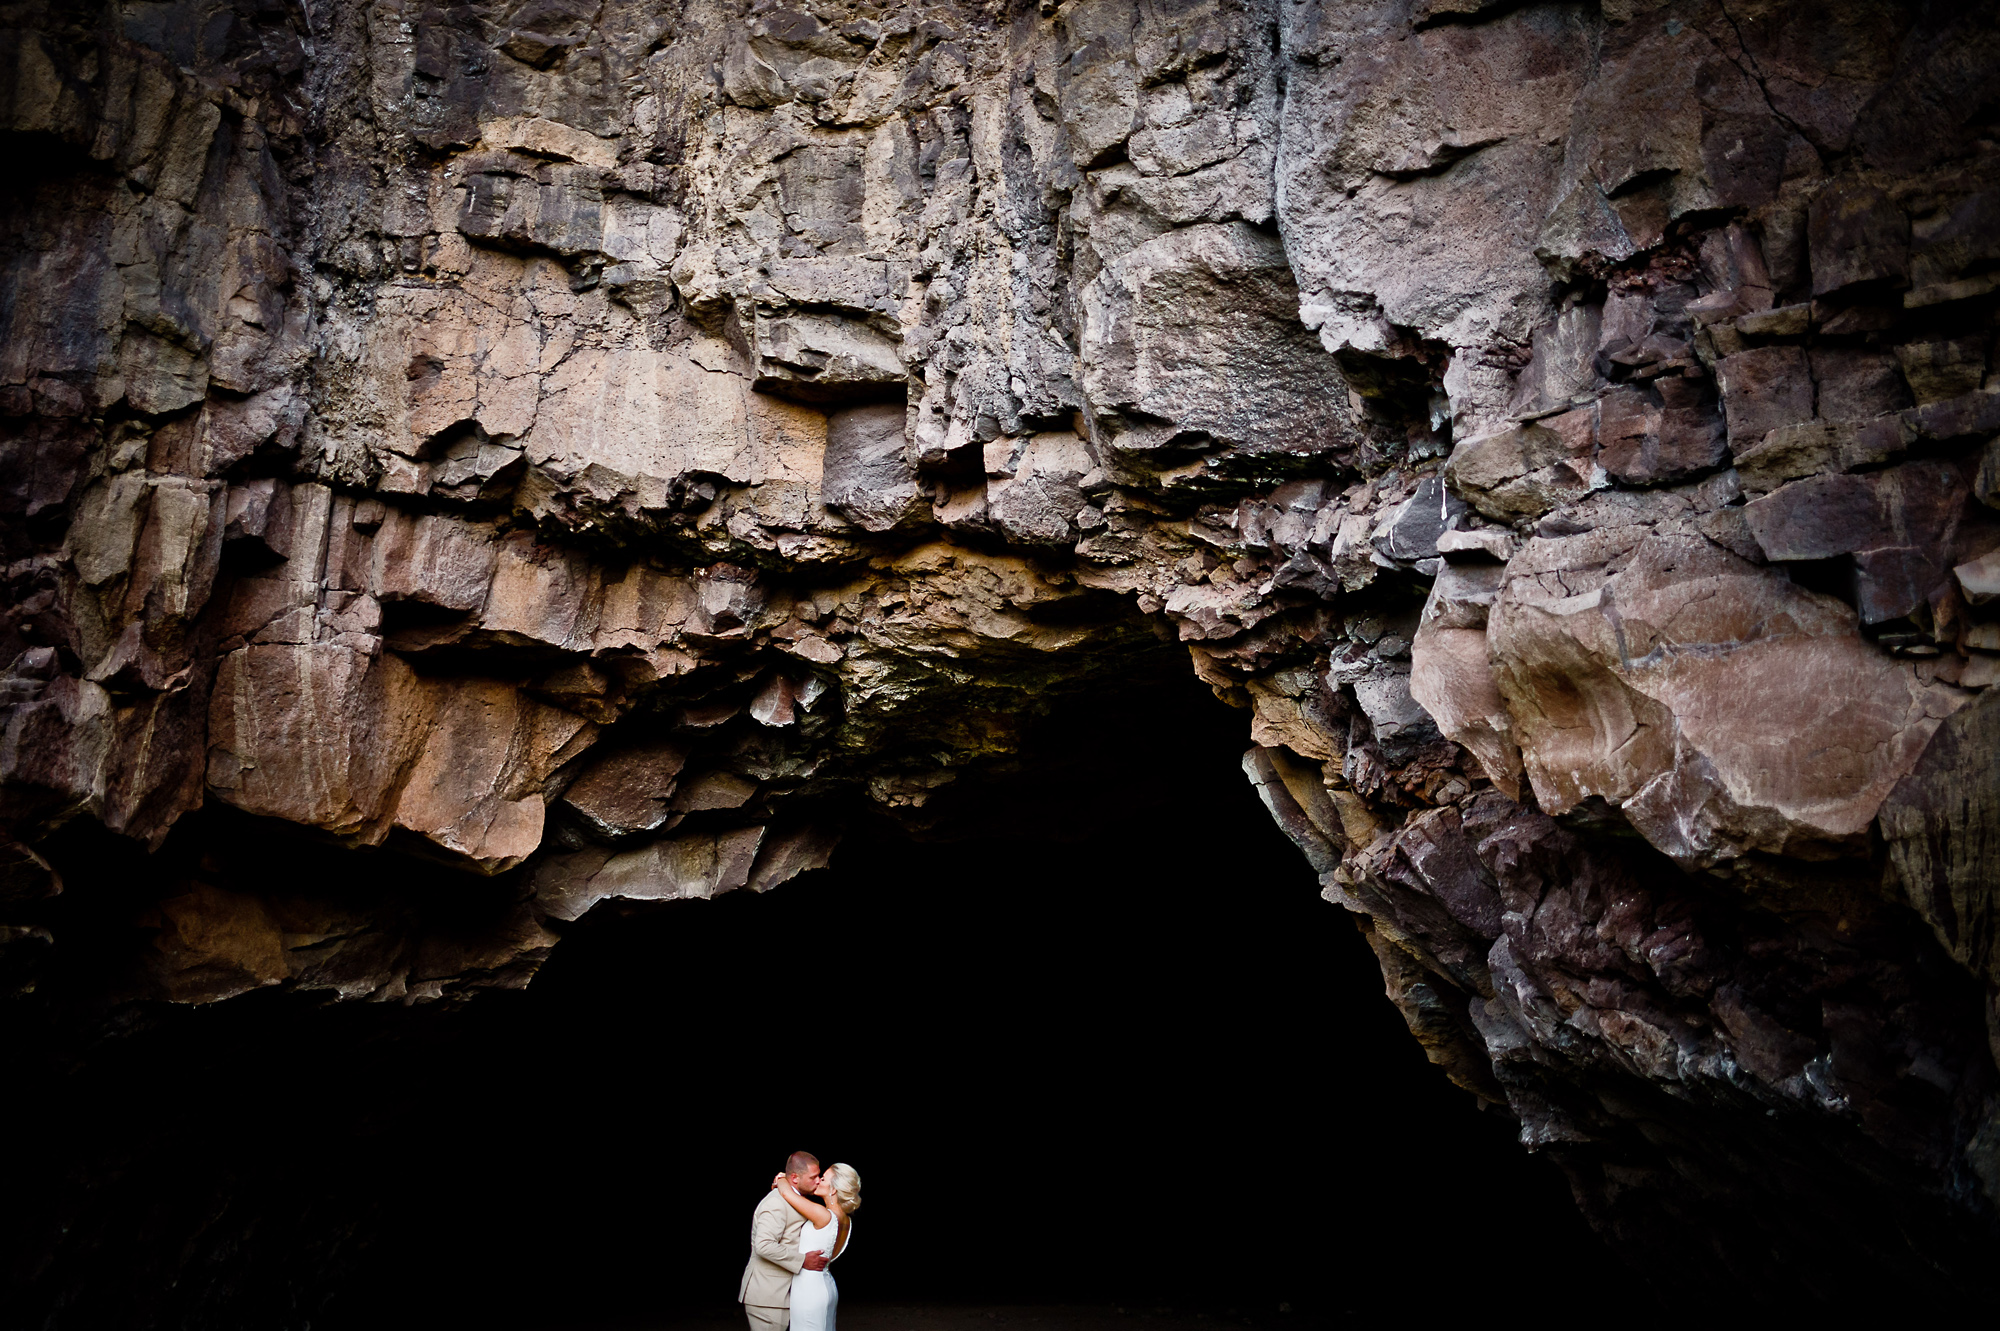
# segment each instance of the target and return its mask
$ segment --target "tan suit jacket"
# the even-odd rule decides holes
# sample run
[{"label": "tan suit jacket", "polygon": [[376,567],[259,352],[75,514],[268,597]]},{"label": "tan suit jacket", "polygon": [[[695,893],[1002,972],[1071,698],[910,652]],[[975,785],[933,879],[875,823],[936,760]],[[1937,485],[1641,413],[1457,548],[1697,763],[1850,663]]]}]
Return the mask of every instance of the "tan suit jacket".
[{"label": "tan suit jacket", "polygon": [[774,1188],[754,1209],[751,1237],[752,1251],[741,1282],[738,1301],[750,1306],[788,1308],[792,1276],[803,1269],[803,1255],[799,1250],[799,1238],[804,1225],[804,1220]]}]

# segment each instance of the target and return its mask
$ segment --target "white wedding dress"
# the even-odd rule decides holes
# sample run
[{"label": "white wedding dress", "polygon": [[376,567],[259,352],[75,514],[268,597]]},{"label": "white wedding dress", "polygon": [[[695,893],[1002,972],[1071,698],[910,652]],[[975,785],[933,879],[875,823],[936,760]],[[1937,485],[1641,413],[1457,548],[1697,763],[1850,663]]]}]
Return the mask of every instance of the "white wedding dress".
[{"label": "white wedding dress", "polygon": [[[838,1296],[837,1287],[830,1270],[818,1271],[802,1270],[793,1276],[790,1297],[790,1331],[835,1331]],[[815,1227],[808,1223],[802,1229],[799,1242],[801,1254],[833,1251],[838,1233],[838,1218],[830,1216],[828,1225]]]}]

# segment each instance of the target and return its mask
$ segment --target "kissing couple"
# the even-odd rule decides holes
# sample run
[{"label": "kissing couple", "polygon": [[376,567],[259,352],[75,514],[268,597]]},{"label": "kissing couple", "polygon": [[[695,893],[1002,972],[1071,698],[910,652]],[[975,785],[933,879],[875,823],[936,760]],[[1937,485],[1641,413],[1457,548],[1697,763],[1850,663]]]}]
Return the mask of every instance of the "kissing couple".
[{"label": "kissing couple", "polygon": [[794,1152],[753,1214],[751,1252],[738,1293],[752,1331],[834,1331],[838,1291],[827,1265],[844,1251],[851,1234],[851,1216],[860,1204],[860,1175],[849,1165],[836,1163],[822,1174],[818,1160],[806,1152]]}]

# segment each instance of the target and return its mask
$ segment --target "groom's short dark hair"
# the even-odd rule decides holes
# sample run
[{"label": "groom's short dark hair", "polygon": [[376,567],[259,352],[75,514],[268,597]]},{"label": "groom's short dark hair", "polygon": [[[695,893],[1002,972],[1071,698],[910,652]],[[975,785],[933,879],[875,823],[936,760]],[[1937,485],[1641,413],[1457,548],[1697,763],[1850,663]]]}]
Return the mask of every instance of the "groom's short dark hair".
[{"label": "groom's short dark hair", "polygon": [[787,1176],[806,1173],[817,1169],[819,1163],[816,1157],[807,1152],[799,1151],[793,1153],[788,1157],[784,1171]]}]

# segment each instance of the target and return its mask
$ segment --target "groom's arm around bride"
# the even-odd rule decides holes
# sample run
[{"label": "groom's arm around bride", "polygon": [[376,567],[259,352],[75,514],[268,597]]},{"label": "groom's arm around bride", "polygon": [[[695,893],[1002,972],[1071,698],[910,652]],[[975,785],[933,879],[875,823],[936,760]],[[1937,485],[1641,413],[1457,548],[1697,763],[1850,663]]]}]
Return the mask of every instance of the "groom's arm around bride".
[{"label": "groom's arm around bride", "polygon": [[[802,1269],[823,1270],[828,1262],[824,1253],[801,1254],[799,1239],[804,1220],[773,1190],[760,1201],[753,1214],[751,1242],[752,1251],[742,1279],[739,1296],[752,1331],[785,1331],[789,1324],[791,1278]],[[787,1161],[786,1172],[796,1188],[806,1192],[817,1183],[820,1168],[815,1158],[797,1152]]]}]

